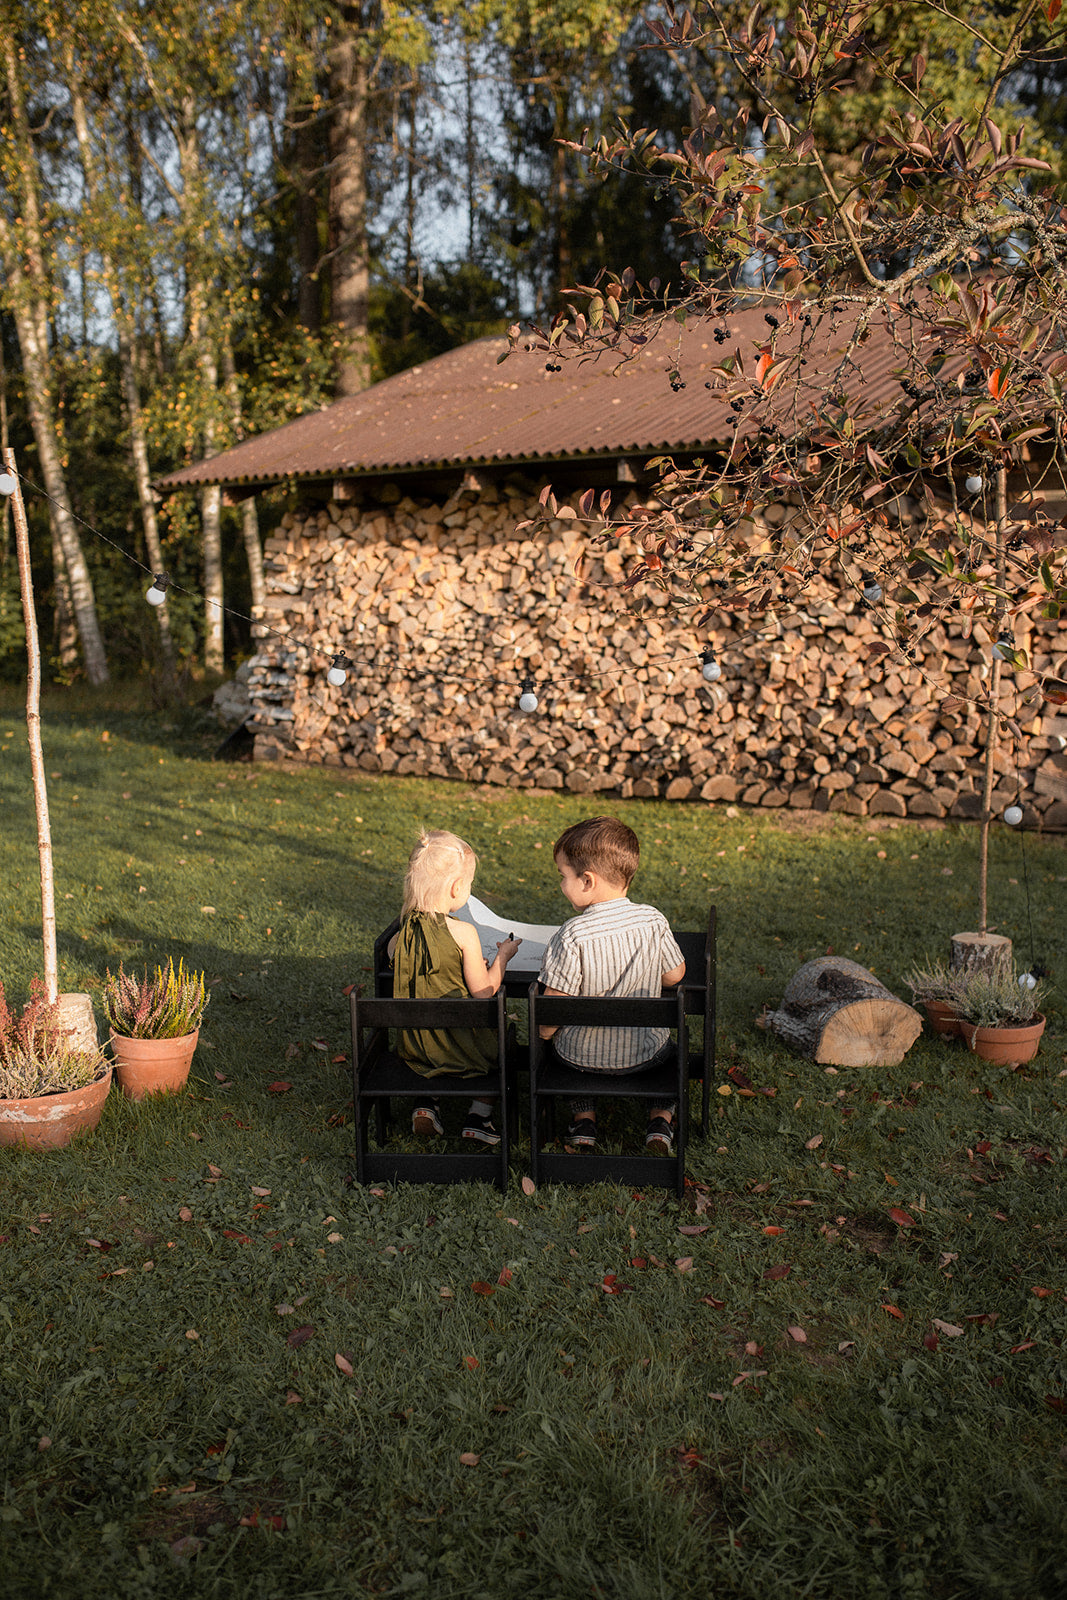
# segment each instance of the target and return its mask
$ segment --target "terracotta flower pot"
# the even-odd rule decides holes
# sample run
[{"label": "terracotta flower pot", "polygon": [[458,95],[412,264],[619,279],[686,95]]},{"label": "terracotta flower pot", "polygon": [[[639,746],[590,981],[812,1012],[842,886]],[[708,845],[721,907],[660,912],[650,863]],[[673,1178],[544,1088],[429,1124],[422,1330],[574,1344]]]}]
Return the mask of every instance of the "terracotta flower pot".
[{"label": "terracotta flower pot", "polygon": [[123,1093],[127,1098],[139,1100],[153,1094],[178,1092],[186,1085],[199,1034],[198,1029],[189,1034],[175,1038],[161,1039],[131,1038],[117,1034],[112,1029],[110,1035],[116,1076]]},{"label": "terracotta flower pot", "polygon": [[951,1002],[938,1000],[929,1000],[923,1003],[930,1026],[935,1033],[944,1036],[958,1036],[961,1026],[958,1014]]},{"label": "terracotta flower pot", "polygon": [[1047,1022],[1043,1015],[1030,1024],[1014,1027],[982,1028],[961,1020],[959,1030],[969,1049],[981,1058],[994,1064],[1012,1067],[1026,1063],[1036,1055]]},{"label": "terracotta flower pot", "polygon": [[0,1101],[0,1145],[21,1145],[36,1150],[57,1148],[68,1144],[75,1134],[94,1129],[99,1122],[112,1079],[112,1069],[108,1067],[103,1077],[83,1088],[31,1098]]}]

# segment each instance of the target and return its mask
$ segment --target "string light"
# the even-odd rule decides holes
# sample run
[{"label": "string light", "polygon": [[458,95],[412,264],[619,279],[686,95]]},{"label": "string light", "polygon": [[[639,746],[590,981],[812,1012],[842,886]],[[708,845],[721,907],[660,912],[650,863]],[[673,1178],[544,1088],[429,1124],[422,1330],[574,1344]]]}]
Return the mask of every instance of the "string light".
[{"label": "string light", "polygon": [[153,581],[146,593],[145,597],[148,603],[155,607],[161,606],[166,601],[166,591],[170,584],[170,578],[164,573],[153,575]]},{"label": "string light", "polygon": [[1007,632],[1002,632],[992,647],[992,655],[994,659],[1010,663],[1014,659],[1015,649],[1013,636]]},{"label": "string light", "polygon": [[16,478],[11,474],[3,471],[0,475],[0,495],[7,497],[11,496],[14,492],[16,487]]},{"label": "string light", "polygon": [[871,605],[877,604],[883,598],[883,588],[874,575],[869,573],[862,573],[861,578],[862,592],[865,600]]},{"label": "string light", "polygon": [[1038,979],[1032,971],[1028,971],[1021,974],[1018,979],[1019,988],[1026,990],[1032,990],[1037,987]]},{"label": "string light", "polygon": [[521,711],[525,713],[531,713],[537,709],[539,703],[535,688],[534,679],[525,679],[522,684],[522,690],[518,704]]},{"label": "string light", "polygon": [[334,687],[341,687],[347,680],[347,671],[354,665],[345,652],[341,651],[333,657],[326,675],[328,683]]},{"label": "string light", "polygon": [[967,493],[975,496],[981,493],[984,487],[984,478],[979,474],[973,474],[968,476],[965,480],[964,486]]},{"label": "string light", "polygon": [[1023,809],[1017,804],[1012,804],[1007,807],[1003,814],[1003,819],[1005,823],[1012,827],[1018,827],[1023,819]]},{"label": "string light", "polygon": [[722,676],[722,668],[711,648],[707,646],[702,653],[702,678],[709,683],[717,682]]}]

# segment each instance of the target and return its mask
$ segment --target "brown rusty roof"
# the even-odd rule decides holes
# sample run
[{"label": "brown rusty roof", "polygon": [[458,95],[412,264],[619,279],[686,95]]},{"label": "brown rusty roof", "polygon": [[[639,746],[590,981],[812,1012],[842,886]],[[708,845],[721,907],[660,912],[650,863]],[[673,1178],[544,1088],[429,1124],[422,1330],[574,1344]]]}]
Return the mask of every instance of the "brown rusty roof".
[{"label": "brown rusty roof", "polygon": [[[630,361],[564,359],[560,372],[549,372],[544,354],[520,350],[498,365],[507,343],[501,338],[483,339],[447,353],[210,458],[156,480],[161,491],[206,484],[249,486],[301,479],[367,476],[468,466],[621,457],[696,450],[729,437],[732,414],[721,396],[705,388],[705,371],[739,347],[750,371],[755,344],[770,339],[764,307],[749,307],[730,317],[728,341],[717,345],[708,320],[684,329],[672,321]],[[846,312],[838,329],[809,360],[799,393],[788,380],[774,396],[780,416],[805,422],[848,341],[852,317]],[[859,353],[861,398],[868,403],[900,398],[892,370],[900,362],[879,320]],[[791,349],[801,330],[782,326],[777,348]],[[675,369],[686,387],[672,391],[666,374]]]}]

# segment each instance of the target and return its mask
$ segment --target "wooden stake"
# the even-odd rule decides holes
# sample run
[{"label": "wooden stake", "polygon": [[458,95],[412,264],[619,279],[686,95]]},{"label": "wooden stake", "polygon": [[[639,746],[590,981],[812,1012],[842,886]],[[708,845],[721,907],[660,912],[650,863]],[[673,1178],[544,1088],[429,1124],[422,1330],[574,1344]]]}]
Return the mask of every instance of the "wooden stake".
[{"label": "wooden stake", "polygon": [[11,496],[28,660],[27,696],[27,725],[37,825],[41,891],[44,980],[48,1002],[54,1002],[58,996],[58,974],[52,849],[46,783],[40,729],[40,692],[41,674],[39,640],[33,592],[28,529],[14,450],[4,447],[0,453],[5,469],[14,479],[15,487]]}]

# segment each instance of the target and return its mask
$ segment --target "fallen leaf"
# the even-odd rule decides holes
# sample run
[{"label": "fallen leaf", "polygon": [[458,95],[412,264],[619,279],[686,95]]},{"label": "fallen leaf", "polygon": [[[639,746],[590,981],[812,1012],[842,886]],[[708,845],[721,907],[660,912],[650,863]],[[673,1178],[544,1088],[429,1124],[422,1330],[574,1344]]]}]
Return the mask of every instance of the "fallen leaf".
[{"label": "fallen leaf", "polygon": [[962,1337],[965,1331],[963,1327],[949,1323],[937,1318],[933,1318],[933,1326],[940,1333],[948,1338]]},{"label": "fallen leaf", "polygon": [[471,1285],[472,1291],[476,1294],[483,1296],[491,1296],[495,1291],[494,1286],[482,1280],[476,1280]]},{"label": "fallen leaf", "polygon": [[280,1303],[274,1307],[276,1313],[280,1316],[285,1316],[293,1314],[295,1309],[293,1306],[287,1303]]},{"label": "fallen leaf", "polygon": [[898,1320],[904,1320],[904,1315],[896,1305],[892,1304],[882,1304],[881,1309]]},{"label": "fallen leaf", "polygon": [[1031,1291],[1035,1296],[1042,1299],[1050,1297],[1054,1294],[1053,1290],[1043,1287],[1034,1285]]},{"label": "fallen leaf", "polygon": [[185,1336],[187,1340],[193,1341],[198,1340],[200,1336],[197,1330],[193,1328],[186,1330]]},{"label": "fallen leaf", "polygon": [[449,1286],[442,1286],[439,1291],[439,1296],[442,1298],[449,1299],[454,1298],[454,1292]]},{"label": "fallen leaf", "polygon": [[807,1343],[807,1335],[804,1329],[796,1325],[788,1325],[787,1331],[791,1338],[798,1343]]},{"label": "fallen leaf", "polygon": [[204,1548],[205,1540],[195,1535],[186,1535],[173,1542],[169,1547],[169,1553],[172,1560],[176,1565],[181,1565],[200,1552]]},{"label": "fallen leaf", "polygon": [[675,1259],[676,1269],[681,1273],[689,1272],[692,1268],[694,1263],[694,1258],[690,1256]]},{"label": "fallen leaf", "polygon": [[678,1230],[682,1235],[691,1236],[697,1236],[706,1233],[710,1226],[706,1224],[691,1224],[689,1225],[681,1225]]},{"label": "fallen leaf", "polygon": [[526,1175],[521,1179],[521,1186],[524,1194],[531,1197],[536,1191],[536,1185],[530,1176]]},{"label": "fallen leaf", "polygon": [[480,1365],[479,1359],[471,1354],[463,1358],[464,1364],[471,1371],[478,1369]]},{"label": "fallen leaf", "polygon": [[342,1242],[344,1237],[341,1233],[335,1231],[327,1235],[327,1242],[334,1244]]},{"label": "fallen leaf", "polygon": [[890,1207],[888,1213],[889,1217],[900,1227],[910,1227],[915,1225],[915,1219],[906,1211],[898,1207]]},{"label": "fallen leaf", "polygon": [[845,1353],[847,1350],[855,1348],[855,1341],[849,1340],[840,1341],[837,1348],[839,1353]]},{"label": "fallen leaf", "polygon": [[291,1331],[287,1337],[287,1345],[292,1348],[298,1348],[305,1344],[314,1334],[315,1330],[313,1325],[303,1325]]},{"label": "fallen leaf", "polygon": [[481,1458],[478,1453],[470,1452],[464,1452],[459,1456],[460,1463],[466,1466],[475,1466],[479,1464]]},{"label": "fallen leaf", "polygon": [[769,1225],[762,1229],[763,1235],[774,1236],[779,1236],[785,1231],[781,1226],[773,1225]]},{"label": "fallen leaf", "polygon": [[1021,1343],[1011,1348],[1010,1353],[1013,1354],[1021,1353],[1036,1347],[1037,1341],[1029,1340]]},{"label": "fallen leaf", "polygon": [[899,1187],[898,1180],[891,1176],[888,1172],[884,1172],[883,1175],[887,1183],[894,1187]]},{"label": "fallen leaf", "polygon": [[791,1262],[770,1267],[764,1271],[762,1275],[763,1279],[774,1281],[781,1280],[787,1277],[791,1271],[792,1267]]},{"label": "fallen leaf", "polygon": [[37,1448],[40,1453],[46,1451],[51,1448],[52,1441],[49,1436],[40,1436]]},{"label": "fallen leaf", "polygon": [[726,1302],[710,1295],[706,1295],[701,1298],[699,1303],[705,1304],[715,1309],[724,1309]]},{"label": "fallen leaf", "polygon": [[222,1169],[208,1162],[208,1171],[211,1176],[215,1178],[218,1178],[222,1176]]},{"label": "fallen leaf", "polygon": [[303,1403],[302,1398],[296,1391],[289,1389],[286,1394],[285,1404],[290,1405]]},{"label": "fallen leaf", "polygon": [[822,1145],[823,1141],[823,1134],[816,1134],[805,1142],[805,1148],[809,1150],[815,1149]]},{"label": "fallen leaf", "polygon": [[182,1207],[179,1211],[179,1217],[181,1221],[188,1222],[192,1220],[193,1214],[189,1207]]},{"label": "fallen leaf", "polygon": [[511,1283],[513,1275],[512,1270],[505,1266],[498,1275],[497,1283],[501,1286],[506,1286]]},{"label": "fallen leaf", "polygon": [[252,1242],[250,1236],[237,1230],[226,1228],[222,1230],[224,1237],[236,1240],[243,1243],[248,1243]]},{"label": "fallen leaf", "polygon": [[277,1080],[267,1086],[267,1093],[279,1094],[287,1092],[293,1087],[290,1082],[282,1080]]},{"label": "fallen leaf", "polygon": [[369,1193],[373,1196],[380,1198],[385,1198],[385,1192],[382,1188],[370,1188]]},{"label": "fallen leaf", "polygon": [[271,1195],[271,1189],[257,1186],[251,1186],[251,1192],[258,1197],[265,1197]]},{"label": "fallen leaf", "polygon": [[939,1347],[939,1339],[937,1334],[934,1330],[929,1330],[924,1334],[922,1342],[924,1346],[932,1353],[936,1352]]},{"label": "fallen leaf", "polygon": [[354,1371],[352,1363],[346,1356],[341,1353],[335,1353],[335,1363],[338,1369],[345,1375],[350,1377],[354,1375]]}]

